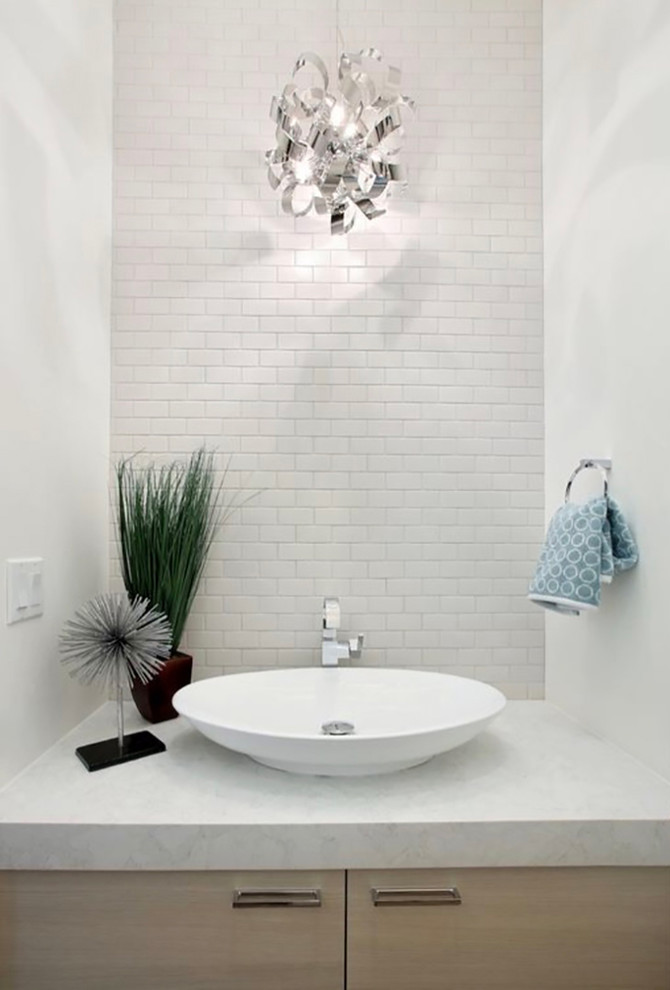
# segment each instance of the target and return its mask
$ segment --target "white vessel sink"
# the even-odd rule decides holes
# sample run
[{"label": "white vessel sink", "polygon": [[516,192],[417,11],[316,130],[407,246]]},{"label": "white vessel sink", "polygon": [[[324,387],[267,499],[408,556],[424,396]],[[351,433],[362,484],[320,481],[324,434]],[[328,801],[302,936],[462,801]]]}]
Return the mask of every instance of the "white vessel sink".
[{"label": "white vessel sink", "polygon": [[497,689],[480,681],[454,676],[403,669],[320,667],[280,670],[223,676],[199,681],[179,690],[173,700],[174,707],[200,732],[218,744],[243,753],[269,767],[302,774],[345,776],[384,773],[419,765],[434,756],[465,743],[482,730],[505,707],[506,699]]}]

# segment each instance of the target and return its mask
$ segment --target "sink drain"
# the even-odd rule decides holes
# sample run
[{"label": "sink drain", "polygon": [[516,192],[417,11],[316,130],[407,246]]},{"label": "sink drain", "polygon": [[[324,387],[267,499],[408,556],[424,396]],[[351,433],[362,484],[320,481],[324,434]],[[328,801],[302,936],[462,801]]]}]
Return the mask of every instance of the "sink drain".
[{"label": "sink drain", "polygon": [[355,728],[353,724],[345,721],[330,721],[322,725],[321,728],[322,733],[331,736],[344,736],[352,734],[355,732]]}]

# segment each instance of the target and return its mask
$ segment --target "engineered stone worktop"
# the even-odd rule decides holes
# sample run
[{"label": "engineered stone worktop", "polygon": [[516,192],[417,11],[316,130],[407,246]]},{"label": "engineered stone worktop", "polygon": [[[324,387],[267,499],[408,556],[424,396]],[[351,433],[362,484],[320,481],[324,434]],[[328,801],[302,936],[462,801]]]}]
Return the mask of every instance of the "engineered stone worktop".
[{"label": "engineered stone worktop", "polygon": [[[150,728],[167,743],[167,753],[89,774],[74,755],[75,746],[113,736],[116,716],[111,703],[102,707],[0,791],[0,869],[163,869],[302,869],[539,866],[670,865],[670,784],[629,756],[590,733],[545,702],[510,702],[501,716],[478,738],[417,768],[382,776],[363,778],[322,778],[295,776],[266,768],[204,739],[181,718]],[[147,726],[128,704],[126,732]]]}]

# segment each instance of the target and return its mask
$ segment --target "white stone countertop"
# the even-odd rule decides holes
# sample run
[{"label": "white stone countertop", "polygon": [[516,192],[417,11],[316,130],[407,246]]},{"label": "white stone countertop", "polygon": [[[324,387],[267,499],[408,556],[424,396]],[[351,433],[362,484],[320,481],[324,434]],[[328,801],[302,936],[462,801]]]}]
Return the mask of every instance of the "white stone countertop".
[{"label": "white stone countertop", "polygon": [[[115,714],[112,704],[103,706],[0,791],[0,869],[310,869],[499,866],[670,865],[670,784],[629,756],[590,733],[545,702],[510,702],[502,715],[477,739],[420,767],[384,776],[361,778],[302,777],[269,769],[206,740],[181,718],[149,728],[167,743],[166,753],[89,774],[73,753],[76,746],[114,736]],[[126,732],[148,727],[128,704]]]}]

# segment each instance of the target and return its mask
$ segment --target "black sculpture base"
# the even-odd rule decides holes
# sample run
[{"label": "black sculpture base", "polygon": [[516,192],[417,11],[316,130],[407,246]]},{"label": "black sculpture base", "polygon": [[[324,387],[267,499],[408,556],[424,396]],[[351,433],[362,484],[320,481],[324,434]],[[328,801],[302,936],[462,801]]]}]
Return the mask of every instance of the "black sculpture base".
[{"label": "black sculpture base", "polygon": [[91,772],[166,751],[166,745],[149,731],[142,731],[126,735],[123,739],[123,750],[119,748],[118,737],[79,747],[74,751],[87,770]]}]

